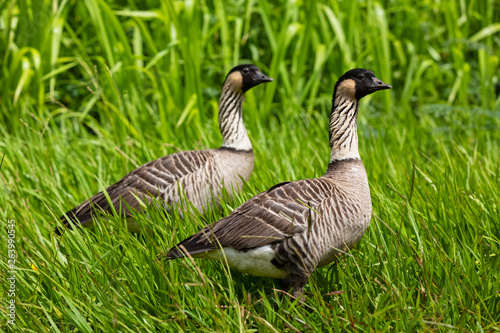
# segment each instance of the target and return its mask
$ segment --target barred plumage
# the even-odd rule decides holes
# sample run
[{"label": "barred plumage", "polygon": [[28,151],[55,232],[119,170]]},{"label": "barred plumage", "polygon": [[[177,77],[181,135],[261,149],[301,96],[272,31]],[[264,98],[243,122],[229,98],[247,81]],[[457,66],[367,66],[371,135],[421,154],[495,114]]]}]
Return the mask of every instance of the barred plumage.
[{"label": "barred plumage", "polygon": [[[245,92],[258,84],[273,81],[266,76],[254,65],[240,65],[232,69],[226,77],[219,102],[219,125],[223,140],[222,146],[218,149],[182,152],[169,155],[150,162],[131,172],[115,184],[105,189],[115,210],[125,215],[129,215],[130,211],[127,205],[133,209],[141,210],[140,200],[149,201],[153,198],[163,198],[167,211],[181,204],[185,199],[196,209],[201,212],[206,211],[214,204],[219,206],[219,198],[223,192],[222,183],[230,196],[241,189],[244,181],[248,180],[253,170],[254,162],[254,157],[251,143],[246,131],[242,116],[242,106]],[[100,192],[85,202],[69,211],[59,219],[70,229],[74,225],[90,226],[96,212],[111,212],[112,208],[104,193]],[[129,231],[139,231],[134,221],[129,221]]]},{"label": "barred plumage", "polygon": [[229,265],[243,272],[255,275],[283,279],[292,288],[295,296],[300,296],[309,277],[316,268],[327,264],[359,242],[370,222],[372,211],[370,194],[366,172],[358,153],[356,123],[360,98],[374,91],[392,88],[376,78],[372,72],[362,69],[350,70],[340,78],[334,88],[333,104],[329,130],[330,134],[331,158],[327,171],[323,177],[277,184],[265,192],[260,193],[237,208],[228,216],[205,228],[168,251],[165,257],[171,259],[183,257],[188,253],[194,257],[227,261]]}]

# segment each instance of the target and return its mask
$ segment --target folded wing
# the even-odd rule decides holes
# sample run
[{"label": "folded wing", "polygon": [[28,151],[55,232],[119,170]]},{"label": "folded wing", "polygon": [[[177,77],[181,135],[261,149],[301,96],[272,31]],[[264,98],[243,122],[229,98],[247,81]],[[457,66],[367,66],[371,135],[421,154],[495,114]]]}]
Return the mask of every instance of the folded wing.
[{"label": "folded wing", "polygon": [[[137,199],[144,200],[149,200],[161,196],[169,187],[178,186],[178,182],[187,176],[203,169],[212,157],[213,158],[211,151],[205,150],[203,151],[187,151],[169,155],[150,162],[138,168],[131,172],[119,181],[106,189],[106,191],[115,210],[125,215],[130,213],[128,206],[139,211],[140,203]],[[111,212],[111,206],[103,192],[101,192],[69,211],[59,219],[67,226],[71,228],[71,225],[66,216],[70,219],[73,224],[84,224],[92,220],[96,211]],[[164,198],[167,204],[171,205],[175,198]]]},{"label": "folded wing", "polygon": [[185,256],[184,251],[194,254],[213,250],[225,247],[229,247],[239,250],[250,249],[281,241],[296,234],[306,230],[319,214],[315,209],[323,200],[332,195],[336,186],[324,179],[318,178],[278,184],[267,191],[261,193],[244,203],[229,215],[215,223],[206,227],[196,234],[182,242],[168,252],[166,258],[171,259]]}]

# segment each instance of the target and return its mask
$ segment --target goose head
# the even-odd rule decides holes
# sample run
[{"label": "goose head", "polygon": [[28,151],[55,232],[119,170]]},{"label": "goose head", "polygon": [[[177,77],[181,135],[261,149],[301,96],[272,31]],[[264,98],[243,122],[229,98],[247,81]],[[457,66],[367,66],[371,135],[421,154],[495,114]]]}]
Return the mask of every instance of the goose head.
[{"label": "goose head", "polygon": [[268,82],[272,82],[274,80],[261,72],[257,66],[250,64],[245,64],[243,65],[239,65],[233,68],[228,74],[225,81],[224,85],[229,84],[233,90],[245,92],[254,87],[262,83]]},{"label": "goose head", "polygon": [[340,98],[350,100],[358,100],[370,94],[380,90],[391,89],[391,85],[385,83],[376,77],[374,73],[366,69],[357,68],[348,71],[340,77],[335,86],[334,92],[335,90],[334,98]]}]

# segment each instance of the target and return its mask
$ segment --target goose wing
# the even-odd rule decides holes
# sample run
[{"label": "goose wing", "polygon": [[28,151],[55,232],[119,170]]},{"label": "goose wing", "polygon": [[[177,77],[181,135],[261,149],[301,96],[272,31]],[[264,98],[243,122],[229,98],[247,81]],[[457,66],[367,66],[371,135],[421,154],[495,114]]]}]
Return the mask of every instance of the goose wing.
[{"label": "goose wing", "polygon": [[169,251],[166,256],[169,260],[185,256],[184,251],[194,254],[208,251],[223,247],[231,247],[238,250],[244,250],[262,246],[288,238],[307,229],[314,217],[315,209],[321,202],[335,191],[335,185],[323,178],[317,178],[277,184],[267,191],[259,194],[243,204],[226,217],[206,227],[196,234],[185,240]]},{"label": "goose wing", "polygon": [[[129,208],[140,209],[140,202],[136,198],[149,200],[153,197],[158,197],[166,187],[174,186],[185,177],[203,168],[213,158],[211,150],[204,150],[202,151],[189,151],[181,152],[169,155],[150,162],[134,170],[119,181],[106,189],[106,191],[115,210],[126,215],[130,213]],[[111,206],[103,192],[101,192],[69,211],[59,219],[68,227],[71,228],[71,224],[67,217],[75,224],[84,224],[92,220],[95,215],[95,211],[112,212]],[[167,197],[166,203],[170,205],[173,203]]]}]

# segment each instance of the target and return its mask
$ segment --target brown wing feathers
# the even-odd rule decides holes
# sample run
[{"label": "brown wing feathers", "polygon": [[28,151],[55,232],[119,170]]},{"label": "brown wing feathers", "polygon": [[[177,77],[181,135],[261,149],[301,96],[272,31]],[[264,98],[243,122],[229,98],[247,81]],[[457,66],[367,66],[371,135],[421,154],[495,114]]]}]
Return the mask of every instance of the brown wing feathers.
[{"label": "brown wing feathers", "polygon": [[[231,247],[238,250],[250,249],[283,240],[297,233],[303,232],[313,218],[311,206],[316,206],[323,200],[334,192],[334,186],[326,180],[320,179],[309,179],[288,183],[279,184],[268,191],[261,193],[244,203],[231,214],[215,223],[206,227],[196,234],[179,244],[183,249],[192,254],[213,250],[222,247]],[[165,255],[169,259],[183,257],[184,253],[177,248],[173,248]]]},{"label": "brown wing feathers", "polygon": [[[106,191],[116,211],[126,215],[130,213],[127,204],[130,208],[139,209],[140,204],[136,197],[140,198],[157,197],[161,194],[161,190],[169,186],[177,186],[177,182],[187,175],[197,171],[200,168],[209,160],[210,156],[209,151],[187,151],[166,156],[148,163],[126,175],[124,178],[107,188]],[[103,192],[99,192],[87,201],[69,211],[64,215],[59,218],[65,225],[71,229],[73,224],[82,225],[92,220],[97,212],[112,212],[111,206]],[[171,200],[167,200],[166,204],[171,204]],[[71,218],[71,224],[66,217]]]},{"label": "brown wing feathers", "polygon": [[[122,179],[117,183],[112,185],[105,190],[109,196],[115,211],[120,212],[126,215],[130,213],[127,205],[133,208],[138,209],[140,205],[136,197],[136,196],[140,199],[150,197],[152,193],[145,189],[138,186],[131,186],[126,183],[132,179]],[[72,225],[83,225],[91,220],[100,212],[112,212],[111,206],[103,192],[99,192],[90,199],[69,211],[64,215],[59,218],[68,228],[72,229]],[[71,223],[66,217],[67,216],[71,221]]]}]

